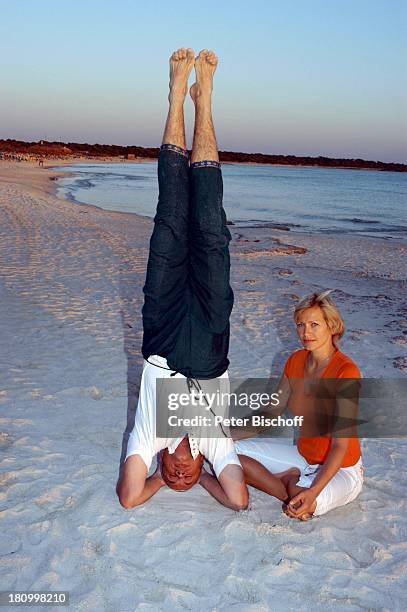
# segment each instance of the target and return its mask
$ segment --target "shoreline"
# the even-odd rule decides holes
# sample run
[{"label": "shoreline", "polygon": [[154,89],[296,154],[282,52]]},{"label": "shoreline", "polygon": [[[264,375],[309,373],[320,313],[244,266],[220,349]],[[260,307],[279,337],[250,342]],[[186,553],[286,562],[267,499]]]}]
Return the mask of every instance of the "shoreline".
[{"label": "shoreline", "polygon": [[[367,167],[337,166],[330,166],[314,164],[284,164],[260,162],[242,161],[221,161],[221,165],[250,166],[270,167],[291,168],[310,168],[330,170],[353,170],[357,171],[384,172],[403,174],[404,173],[394,170],[373,168]],[[116,156],[108,157],[71,158],[51,160],[44,159],[44,168],[57,167],[63,165],[69,166],[74,164],[101,163],[133,164],[148,163],[157,163],[157,158],[118,159]],[[22,160],[18,162],[0,159],[0,163],[23,163],[38,166],[38,161],[28,160]],[[48,165],[49,161],[53,164]]]},{"label": "shoreline", "polygon": [[[404,239],[398,235],[398,231],[406,232],[406,228],[395,225],[393,229],[389,228],[381,228],[379,232],[372,231],[379,223],[378,221],[361,220],[356,218],[346,220],[351,222],[355,225],[355,229],[345,228],[316,228],[304,227],[291,221],[285,222],[279,222],[267,219],[268,220],[251,219],[243,220],[230,217],[227,221],[228,226],[232,226],[243,229],[256,229],[262,227],[267,227],[272,230],[283,231],[290,231],[294,235],[297,233],[309,233],[313,235],[321,235],[330,234],[334,236],[344,235],[357,235],[361,237],[369,237],[373,239],[392,241],[398,243]],[[103,208],[94,203],[84,202],[77,199],[71,193],[61,196],[77,204],[85,204],[113,212],[132,214],[136,214],[143,217],[153,218],[154,214],[144,214],[140,212],[125,210],[123,211],[110,208]],[[66,165],[62,163],[54,166],[46,166],[44,168],[57,170],[60,166],[67,167],[72,166],[73,172],[65,172],[55,176],[53,180],[57,181],[62,178],[75,177],[74,169],[76,165],[81,165],[82,161],[77,161]],[[367,225],[373,229],[366,229],[362,230],[358,228],[358,224]],[[144,160],[132,160],[130,163],[141,164]],[[103,160],[96,163],[102,164],[111,162]],[[233,163],[228,163],[225,165],[236,165]],[[150,159],[149,162],[157,162]]]}]

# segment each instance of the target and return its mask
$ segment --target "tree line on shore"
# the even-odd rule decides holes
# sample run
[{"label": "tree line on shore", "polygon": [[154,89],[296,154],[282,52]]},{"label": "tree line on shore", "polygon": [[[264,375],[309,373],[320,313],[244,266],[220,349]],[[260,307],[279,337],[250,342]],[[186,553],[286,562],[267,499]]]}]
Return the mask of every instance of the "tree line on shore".
[{"label": "tree line on shore", "polygon": [[[147,158],[158,158],[159,148],[150,148],[135,146],[126,146],[101,144],[50,142],[51,141],[28,142],[9,139],[0,141],[0,153],[23,155],[33,155],[46,158],[51,157],[119,157],[124,159]],[[407,164],[366,160],[360,159],[333,158],[322,156],[313,157],[309,156],[281,155],[274,155],[259,153],[248,153],[225,151],[219,151],[220,162],[257,163],[275,165],[290,165],[341,168],[370,169],[403,172],[407,172]]]}]

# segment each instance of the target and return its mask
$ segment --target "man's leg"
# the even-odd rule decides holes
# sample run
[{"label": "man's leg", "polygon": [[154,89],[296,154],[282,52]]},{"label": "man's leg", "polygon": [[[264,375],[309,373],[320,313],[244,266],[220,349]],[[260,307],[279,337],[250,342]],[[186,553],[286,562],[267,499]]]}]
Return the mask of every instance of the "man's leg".
[{"label": "man's leg", "polygon": [[189,166],[186,148],[183,106],[187,92],[188,78],[195,61],[193,49],[181,49],[173,53],[170,59],[170,78],[169,109],[158,164],[159,198],[153,233],[151,239],[146,281],[144,288],[145,298],[143,309],[143,355],[160,354],[165,357],[173,346],[180,323],[185,315],[186,307],[185,293],[188,281],[188,230],[189,208]]},{"label": "man's leg", "polygon": [[[198,319],[198,324],[213,334],[210,345],[201,347],[201,361],[216,359],[216,353],[223,353],[226,360],[229,337],[222,335],[229,327],[229,318],[233,304],[233,294],[230,284],[230,262],[228,246],[231,237],[226,225],[226,216],[222,206],[223,186],[216,139],[212,116],[212,100],[213,78],[218,62],[216,55],[212,51],[202,50],[195,62],[196,81],[189,91],[195,106],[195,121],[190,173],[191,206],[190,213],[190,283],[193,306],[192,311]],[[200,482],[205,489],[223,504],[233,509],[245,509],[248,504],[248,493],[241,466],[229,465],[220,473],[219,480],[208,474],[204,474]]]},{"label": "man's leg", "polygon": [[228,246],[231,236],[226,224],[226,216],[222,205],[223,191],[222,175],[219,164],[218,150],[212,116],[212,107],[211,103],[213,84],[213,76],[217,66],[217,58],[214,52],[203,50],[195,61],[196,81],[189,90],[195,106],[195,122],[190,175],[191,202],[190,223],[191,251],[190,255],[192,296],[194,301],[194,311],[199,313],[200,323],[215,334],[221,334],[229,326],[229,318],[233,304],[233,293],[229,283],[230,263]]},{"label": "man's leg", "polygon": [[218,150],[212,115],[212,106],[213,76],[216,70],[218,60],[213,51],[202,50],[195,63],[196,81],[190,88],[190,94],[195,106],[195,121],[193,143],[193,147],[191,155],[191,163],[195,163],[207,161],[219,162]]},{"label": "man's leg", "polygon": [[183,48],[174,52],[170,59],[170,81],[169,86],[170,90],[168,98],[169,102],[169,108],[162,143],[164,145],[173,145],[180,148],[184,151],[186,150],[186,144],[184,118],[184,103],[188,88],[188,79],[195,60],[193,50]]},{"label": "man's leg", "polygon": [[[165,353],[171,341],[170,336],[176,322],[183,316],[179,298],[183,295],[187,281],[188,263],[189,169],[186,149],[183,106],[187,91],[188,78],[194,63],[194,52],[189,49],[180,49],[172,54],[170,61],[170,78],[169,109],[158,164],[159,198],[153,233],[151,239],[146,281],[144,289],[145,301],[143,308],[143,322],[144,332],[142,352],[145,358],[153,354]],[[159,471],[148,479],[146,465],[140,455],[136,454],[128,457],[121,469],[116,491],[122,505],[127,509],[144,502],[157,492],[163,484]],[[144,402],[142,407],[147,411],[152,408],[144,394],[147,378],[143,372],[136,418],[147,421],[149,414],[140,413],[140,402]],[[155,379],[150,393],[155,397]]]}]

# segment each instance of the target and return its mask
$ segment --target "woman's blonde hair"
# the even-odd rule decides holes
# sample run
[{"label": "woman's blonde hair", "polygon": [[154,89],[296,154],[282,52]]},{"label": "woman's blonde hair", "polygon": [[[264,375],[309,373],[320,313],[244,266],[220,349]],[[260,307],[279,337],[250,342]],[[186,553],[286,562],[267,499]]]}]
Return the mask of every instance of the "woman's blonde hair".
[{"label": "woman's blonde hair", "polygon": [[339,340],[343,337],[345,330],[345,324],[335,304],[329,295],[333,290],[328,290],[321,293],[315,293],[302,299],[295,308],[294,315],[295,322],[297,322],[299,314],[305,310],[316,306],[320,307],[323,313],[324,318],[332,334],[332,341],[335,347],[339,349]]}]

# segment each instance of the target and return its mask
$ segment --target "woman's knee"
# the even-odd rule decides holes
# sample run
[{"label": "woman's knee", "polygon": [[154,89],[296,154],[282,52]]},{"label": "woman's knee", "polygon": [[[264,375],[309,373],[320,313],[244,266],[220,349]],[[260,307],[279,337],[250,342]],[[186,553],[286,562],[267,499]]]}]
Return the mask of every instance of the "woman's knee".
[{"label": "woman's knee", "polygon": [[229,501],[235,506],[235,510],[239,511],[247,509],[249,502],[249,494],[246,486],[242,486],[240,490],[233,494]]}]

